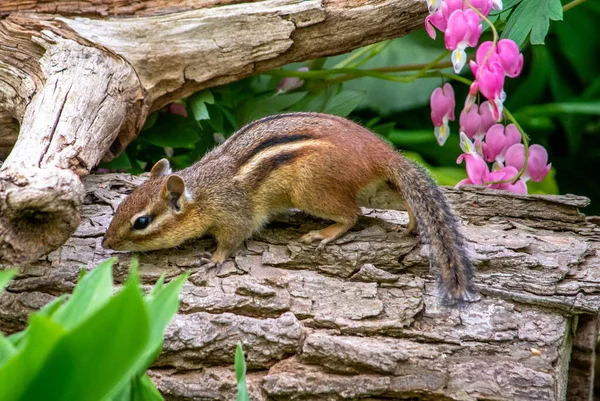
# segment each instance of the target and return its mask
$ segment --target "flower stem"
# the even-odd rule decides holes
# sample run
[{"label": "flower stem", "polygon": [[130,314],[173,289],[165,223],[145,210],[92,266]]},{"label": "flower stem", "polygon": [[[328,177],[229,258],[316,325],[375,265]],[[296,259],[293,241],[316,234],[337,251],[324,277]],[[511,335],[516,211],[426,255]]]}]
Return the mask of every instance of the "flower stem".
[{"label": "flower stem", "polygon": [[575,7],[576,6],[581,4],[585,2],[587,0],[574,0],[570,2],[563,6],[563,12],[565,12]]},{"label": "flower stem", "polygon": [[472,5],[469,1],[470,0],[464,0],[464,1],[468,6],[470,8],[481,18],[489,25],[491,30],[492,30],[493,36],[493,42],[495,45],[498,41],[498,33],[493,23],[478,9]]}]

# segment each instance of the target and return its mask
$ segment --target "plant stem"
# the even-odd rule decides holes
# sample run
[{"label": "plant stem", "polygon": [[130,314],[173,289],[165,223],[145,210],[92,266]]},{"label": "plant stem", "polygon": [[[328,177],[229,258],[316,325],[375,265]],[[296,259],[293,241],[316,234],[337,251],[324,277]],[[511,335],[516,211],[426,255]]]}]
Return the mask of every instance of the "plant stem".
[{"label": "plant stem", "polygon": [[576,6],[581,4],[585,2],[587,0],[574,0],[569,3],[563,6],[563,12],[565,12],[575,7]]},{"label": "plant stem", "polygon": [[493,42],[495,45],[498,41],[498,33],[494,25],[486,16],[482,14],[480,10],[473,6],[469,1],[470,0],[464,0],[468,7],[472,9],[475,13],[477,13],[479,17],[483,19],[490,27],[493,33]]}]

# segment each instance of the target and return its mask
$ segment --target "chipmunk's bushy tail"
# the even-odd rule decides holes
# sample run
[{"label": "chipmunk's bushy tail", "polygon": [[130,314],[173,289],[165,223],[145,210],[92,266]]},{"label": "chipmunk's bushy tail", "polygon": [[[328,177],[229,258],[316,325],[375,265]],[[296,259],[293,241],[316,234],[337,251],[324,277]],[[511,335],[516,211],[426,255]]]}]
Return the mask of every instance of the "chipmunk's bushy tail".
[{"label": "chipmunk's bushy tail", "polygon": [[458,305],[479,299],[478,295],[472,282],[473,268],[464,246],[464,240],[458,229],[456,219],[440,189],[424,169],[411,161],[401,157],[393,170],[389,171],[389,179],[400,193],[416,218],[422,240],[428,243],[431,249],[430,256],[431,264],[439,273],[439,287],[443,302],[447,305]]}]

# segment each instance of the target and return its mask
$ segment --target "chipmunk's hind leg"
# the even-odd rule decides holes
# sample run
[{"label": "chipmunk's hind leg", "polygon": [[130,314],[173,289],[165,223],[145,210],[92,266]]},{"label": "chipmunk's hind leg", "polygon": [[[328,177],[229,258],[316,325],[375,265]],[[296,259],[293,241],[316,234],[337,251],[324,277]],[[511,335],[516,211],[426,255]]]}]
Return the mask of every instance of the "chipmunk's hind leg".
[{"label": "chipmunk's hind leg", "polygon": [[344,201],[340,199],[327,199],[327,201],[320,200],[314,203],[306,202],[295,202],[295,207],[307,213],[323,219],[335,221],[335,223],[323,229],[309,232],[301,237],[299,241],[309,244],[316,240],[321,240],[316,251],[321,251],[327,244],[339,238],[351,228],[354,226],[360,214],[360,210],[353,199],[348,199]]},{"label": "chipmunk's hind leg", "polygon": [[[323,229],[319,230],[311,231],[300,238],[300,241],[309,244],[316,240],[321,240],[316,249],[317,251],[321,251],[327,244],[339,238],[351,228],[353,227],[357,219],[357,215],[353,219],[337,222]],[[331,217],[328,219],[335,219]]]}]

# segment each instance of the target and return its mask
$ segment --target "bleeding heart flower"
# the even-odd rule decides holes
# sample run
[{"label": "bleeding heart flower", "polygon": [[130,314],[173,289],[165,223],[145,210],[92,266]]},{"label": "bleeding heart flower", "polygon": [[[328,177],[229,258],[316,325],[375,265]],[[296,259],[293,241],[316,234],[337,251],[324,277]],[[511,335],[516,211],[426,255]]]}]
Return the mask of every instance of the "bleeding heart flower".
[{"label": "bleeding heart flower", "polygon": [[483,154],[486,161],[491,162],[496,160],[502,162],[504,161],[504,156],[508,148],[515,144],[520,142],[521,136],[518,130],[514,124],[510,124],[505,127],[501,124],[495,124],[486,132],[485,141],[482,145]]},{"label": "bleeding heart flower", "polygon": [[459,118],[460,126],[460,132],[464,132],[469,139],[473,139],[474,137],[479,138],[483,137],[484,131],[481,131],[481,117],[479,113],[479,109],[476,104],[471,107],[469,111],[463,109],[461,113]]},{"label": "bleeding heart flower", "polygon": [[[525,173],[522,177],[526,182],[529,178],[536,182],[541,182],[545,177],[551,168],[551,164],[546,164],[548,160],[548,155],[546,150],[543,146],[535,144],[529,147],[529,157]],[[512,145],[507,151],[505,157],[506,165],[514,166],[517,170],[521,170],[523,166],[525,158],[525,150],[523,144],[517,143],[519,144]]]},{"label": "bleeding heart flower", "polygon": [[437,88],[433,91],[430,99],[431,113],[432,121],[435,127],[434,132],[436,138],[440,146],[443,146],[450,133],[448,121],[454,121],[455,117],[454,113],[455,103],[454,92],[452,87],[448,82],[441,88]]},{"label": "bleeding heart flower", "polygon": [[[300,88],[304,84],[304,80],[300,78],[296,77],[286,77],[281,80],[278,84],[276,88],[276,93],[282,93],[287,92],[294,89]],[[301,67],[296,70],[300,72],[305,72],[309,71],[309,67]]]},{"label": "bleeding heart flower", "polygon": [[479,113],[481,117],[481,129],[484,133],[488,131],[490,127],[497,123],[493,116],[492,111],[492,107],[489,101],[483,101],[479,107]]},{"label": "bleeding heart flower", "polygon": [[548,160],[548,155],[546,149],[540,145],[535,144],[529,147],[529,157],[528,164],[526,169],[526,173],[533,181],[537,182],[541,182],[546,176],[551,168],[551,164],[546,164]]},{"label": "bleeding heart flower", "polygon": [[473,9],[467,9],[466,11],[456,10],[450,15],[445,33],[445,45],[448,50],[453,50],[452,59],[454,70],[457,74],[461,71],[467,60],[466,52],[465,51],[466,47],[475,47],[482,32],[481,19]]},{"label": "bleeding heart flower", "polygon": [[[491,10],[493,6],[492,0],[469,0],[470,4],[474,7],[478,9],[483,15],[488,16],[488,15]],[[465,3],[464,8],[469,7]]]},{"label": "bleeding heart flower", "polygon": [[[525,180],[519,179],[512,183],[510,182],[498,184],[493,184],[489,186],[489,188],[505,190],[515,193],[522,194],[527,194],[527,186]],[[503,174],[503,177],[499,180],[510,180],[518,174],[518,170],[512,166],[505,166],[496,171]]]},{"label": "bleeding heart flower", "polygon": [[502,115],[503,109],[503,103],[506,98],[506,95],[503,89],[504,81],[504,72],[500,64],[496,62],[490,64],[486,64],[479,69],[476,79],[479,87],[479,91],[489,100],[492,107],[492,115],[495,121],[499,121]]},{"label": "bleeding heart flower", "polygon": [[498,61],[502,66],[506,75],[513,78],[519,75],[523,66],[523,56],[520,52],[518,47],[514,41],[510,39],[501,39],[497,45],[497,49]]},{"label": "bleeding heart flower", "polygon": [[459,156],[456,163],[459,164],[464,160],[466,164],[466,168],[468,179],[461,180],[456,186],[457,187],[463,185],[481,185],[486,182],[496,181],[501,179],[504,173],[494,172],[490,172],[487,164],[477,152],[475,146],[463,131],[460,134],[460,146],[464,153]]}]

